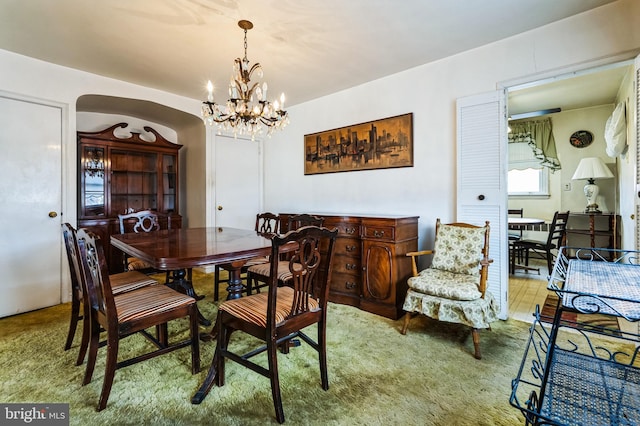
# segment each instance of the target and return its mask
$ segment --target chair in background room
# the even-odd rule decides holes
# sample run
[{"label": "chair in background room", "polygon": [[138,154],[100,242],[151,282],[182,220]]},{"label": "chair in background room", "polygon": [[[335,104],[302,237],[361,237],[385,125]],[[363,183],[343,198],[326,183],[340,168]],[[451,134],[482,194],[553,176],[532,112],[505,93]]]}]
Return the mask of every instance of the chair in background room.
[{"label": "chair in background room", "polygon": [[[508,234],[509,241],[522,239],[523,233],[522,229],[518,229],[520,230],[510,230]],[[523,208],[519,208],[521,209],[508,209],[508,216],[512,217],[516,217],[523,218]]]},{"label": "chair in background room", "polygon": [[[256,214],[255,230],[257,233],[264,234],[277,234],[279,231],[280,219],[278,215],[268,212]],[[216,264],[214,274],[214,301],[218,301],[219,297],[219,287],[221,283],[228,283],[228,278],[222,279],[220,277],[220,273],[224,268]],[[247,269],[252,266],[267,263],[269,262],[268,257],[263,256],[251,259],[242,267],[241,274],[244,274],[246,278]],[[245,285],[245,290],[247,294],[251,294],[251,291]]]},{"label": "chair in background room", "polygon": [[[509,229],[508,233],[509,255],[510,262],[511,262],[511,258],[515,253],[513,249],[513,242],[522,239],[523,235],[523,230],[521,229],[515,230]],[[508,209],[508,216],[511,217],[523,218],[523,207],[518,209]],[[514,272],[510,270],[511,274]],[[521,259],[518,260],[521,261]]]},{"label": "chair in background room", "polygon": [[[273,235],[270,262],[271,271],[268,292],[222,302],[219,307],[216,323],[217,329],[217,344],[210,370],[202,386],[192,399],[192,403],[200,403],[213,385],[223,386],[225,381],[225,359],[230,359],[270,379],[277,422],[283,423],[285,419],[280,389],[277,357],[278,347],[296,338],[302,339],[319,353],[321,384],[324,390],[328,389],[326,342],[327,304],[332,260],[337,230],[315,227],[302,227],[283,236]],[[262,341],[264,345],[241,355],[229,349],[231,334],[237,330],[247,333]],[[287,263],[291,276],[288,286],[278,287],[277,270],[281,267],[279,259],[285,249],[290,255]],[[267,368],[250,360],[250,357],[267,351]],[[317,323],[317,341],[304,333],[303,329]],[[291,252],[290,243],[294,243],[297,248]],[[248,349],[242,345],[242,351]]]},{"label": "chair in background room", "polygon": [[[412,315],[423,314],[435,320],[462,324],[472,327],[475,358],[480,359],[479,329],[490,329],[490,323],[498,319],[498,307],[491,293],[487,292],[487,278],[489,264],[493,261],[488,258],[489,252],[489,221],[483,227],[462,223],[441,224],[439,218],[436,223],[436,232],[434,249],[407,253],[412,259],[413,276],[408,280],[409,288],[403,306],[406,313],[401,333],[406,334]],[[422,255],[433,255],[431,266],[418,273],[416,257]]]},{"label": "chair in background room", "polygon": [[[72,292],[71,315],[69,329],[64,347],[65,351],[70,349],[74,339],[79,320],[83,320],[81,343],[76,363],[76,365],[80,365],[84,360],[89,342],[90,332],[89,328],[90,320],[90,301],[85,298],[87,293],[85,289],[84,276],[81,272],[79,255],[77,251],[76,232],[75,228],[69,223],[64,223],[62,226],[67,258],[69,265]],[[157,281],[140,272],[134,271],[130,271],[121,273],[110,275],[110,279],[114,296],[125,292],[130,291],[150,285],[157,284]],[[82,304],[82,314],[80,314],[80,307]]]},{"label": "chair in background room", "polygon": [[[191,347],[192,374],[198,373],[200,369],[198,314],[196,300],[191,297],[180,293],[164,285],[151,285],[114,296],[101,240],[91,232],[81,229],[77,231],[77,252],[80,258],[81,272],[84,276],[88,298],[91,302],[89,355],[83,385],[90,383],[97,358],[101,330],[106,331],[107,337],[105,371],[102,390],[97,408],[98,412],[105,408],[110,394],[116,369],[131,365],[187,346]],[[121,338],[140,332],[159,349],[124,360],[117,360]],[[189,317],[190,338],[169,345],[167,322],[173,320]],[[157,333],[156,337],[149,334],[146,329],[155,327]]]},{"label": "chair in background room", "polygon": [[[260,289],[267,286],[269,281],[270,267],[270,263],[263,263],[247,267],[247,291],[249,295],[253,291],[260,292]],[[307,214],[300,214],[298,215],[293,215],[288,218],[287,232],[306,226],[311,226],[322,227],[325,218]],[[287,259],[281,259],[281,263],[278,269],[278,279],[281,285],[287,282],[291,277]]]},{"label": "chair in background room", "polygon": [[[542,241],[529,239],[522,239],[513,242],[513,254],[511,257],[511,271],[514,272],[517,267],[528,269],[532,269],[529,266],[529,259],[532,257],[546,260],[549,274],[551,275],[555,257],[554,252],[565,244],[567,223],[569,216],[569,211],[565,212],[555,212],[552,222],[550,225],[546,240]],[[524,265],[518,265],[515,263],[516,257],[524,260]]]}]

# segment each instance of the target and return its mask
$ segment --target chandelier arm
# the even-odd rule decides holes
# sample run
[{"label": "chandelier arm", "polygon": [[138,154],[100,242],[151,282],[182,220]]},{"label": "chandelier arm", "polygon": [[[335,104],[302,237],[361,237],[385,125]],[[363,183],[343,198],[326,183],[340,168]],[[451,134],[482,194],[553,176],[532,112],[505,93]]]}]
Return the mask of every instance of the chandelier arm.
[{"label": "chandelier arm", "polygon": [[254,92],[255,88],[260,85],[260,82],[255,82],[252,87],[247,91],[246,96],[247,102],[251,96]]},{"label": "chandelier arm", "polygon": [[261,67],[260,63],[255,63],[250,69],[248,72],[249,79],[251,77],[253,73],[256,69],[261,68]]}]

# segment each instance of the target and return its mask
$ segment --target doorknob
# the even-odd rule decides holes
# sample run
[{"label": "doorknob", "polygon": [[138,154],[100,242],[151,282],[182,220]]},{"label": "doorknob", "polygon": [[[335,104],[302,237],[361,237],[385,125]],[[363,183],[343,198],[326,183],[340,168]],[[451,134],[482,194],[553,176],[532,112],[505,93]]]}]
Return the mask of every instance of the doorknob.
[{"label": "doorknob", "polygon": [[223,208],[220,204],[217,208],[217,210],[221,211],[222,209],[223,211]]},{"label": "doorknob", "polygon": [[54,218],[57,217],[57,212],[53,211],[50,211],[48,214],[48,215],[50,218]]},{"label": "doorknob", "polygon": [[485,199],[485,196],[481,194],[476,198],[481,201]]}]

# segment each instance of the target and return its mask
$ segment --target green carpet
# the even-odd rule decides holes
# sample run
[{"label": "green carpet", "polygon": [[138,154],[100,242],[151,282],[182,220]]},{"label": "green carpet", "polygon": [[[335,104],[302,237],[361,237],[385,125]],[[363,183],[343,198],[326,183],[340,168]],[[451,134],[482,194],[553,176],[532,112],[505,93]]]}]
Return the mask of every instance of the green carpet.
[{"label": "green carpet", "polygon": [[[473,359],[470,329],[462,326],[440,323],[421,317],[413,319],[406,337],[400,334],[402,320],[395,321],[344,305],[330,304],[328,330],[329,391],[324,392],[320,385],[317,353],[305,344],[278,358],[286,423],[296,425],[504,425],[524,424],[519,411],[509,405],[510,383],[517,373],[528,333],[528,324],[512,320],[495,322],[491,331],[481,331],[482,360]],[[0,402],[64,402],[70,404],[70,424],[75,425],[251,425],[276,424],[269,380],[233,362],[227,362],[226,386],[213,389],[201,405],[192,405],[189,400],[204,379],[212,359],[215,341],[201,344],[202,372],[194,377],[190,372],[190,352],[187,348],[116,371],[112,392],[106,410],[95,412],[104,373],[105,348],[100,350],[93,381],[87,386],[81,386],[85,366],[74,366],[80,338],[78,329],[74,345],[69,351],[62,350],[68,327],[70,304],[64,304],[0,320]],[[213,276],[194,272],[196,291],[208,297],[198,303],[204,315],[213,320],[217,306],[212,300]],[[147,347],[149,343],[138,334],[121,341],[121,358]],[[170,336],[188,334],[187,320],[170,324]],[[230,342],[234,346],[251,344],[253,339],[237,333]]]}]

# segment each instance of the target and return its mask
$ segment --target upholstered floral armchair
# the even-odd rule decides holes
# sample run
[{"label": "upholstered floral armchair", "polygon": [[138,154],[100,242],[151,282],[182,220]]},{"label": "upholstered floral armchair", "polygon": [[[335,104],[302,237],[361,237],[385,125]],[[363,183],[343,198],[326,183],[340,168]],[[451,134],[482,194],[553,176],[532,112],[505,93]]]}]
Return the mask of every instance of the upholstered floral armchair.
[{"label": "upholstered floral armchair", "polygon": [[[408,281],[409,288],[403,306],[406,313],[401,333],[406,334],[411,318],[417,314],[423,314],[435,320],[464,324],[472,327],[472,332],[475,354],[475,358],[480,359],[479,336],[479,329],[490,329],[490,323],[497,319],[498,306],[490,292],[486,292],[488,267],[492,260],[488,259],[489,245],[489,221],[483,227],[464,223],[441,224],[439,218],[436,223],[436,236],[434,249],[407,253],[412,258],[413,276]],[[428,268],[418,272],[416,257],[422,255],[433,255],[432,263]]]}]

